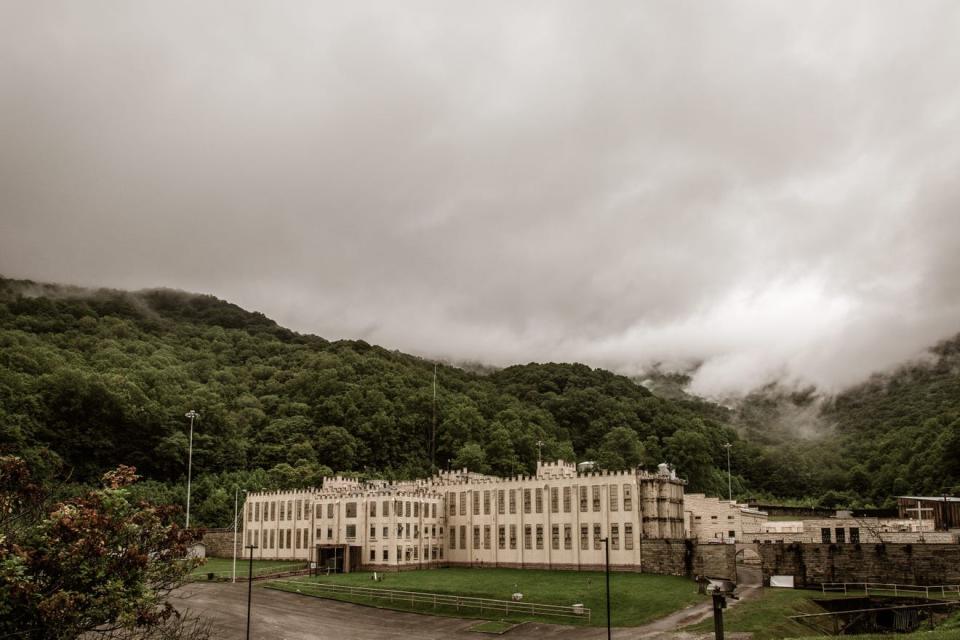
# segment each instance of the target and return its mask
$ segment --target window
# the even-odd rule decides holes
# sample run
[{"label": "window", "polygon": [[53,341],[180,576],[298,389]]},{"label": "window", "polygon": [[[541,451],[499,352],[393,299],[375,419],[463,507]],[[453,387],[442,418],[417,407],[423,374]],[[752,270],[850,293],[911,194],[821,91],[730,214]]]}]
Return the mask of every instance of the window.
[{"label": "window", "polygon": [[835,530],[836,538],[836,543],[845,543],[845,529],[841,527],[837,527]]},{"label": "window", "polygon": [[404,536],[406,539],[410,539],[411,535],[410,523],[408,522],[409,523],[405,523],[404,532]]},{"label": "window", "polygon": [[565,486],[563,489],[563,512],[568,514],[571,510],[571,487]]},{"label": "window", "polygon": [[490,515],[490,491],[485,489],[483,496],[483,511],[484,515]]},{"label": "window", "polygon": [[528,550],[532,549],[532,527],[529,525],[524,525],[524,548]]},{"label": "window", "polygon": [[383,548],[382,553],[382,560],[384,561],[388,561],[389,559],[389,551],[387,548]]},{"label": "window", "polygon": [[404,516],[408,518],[411,517],[411,505],[410,501],[405,501],[404,506]]},{"label": "window", "polygon": [[285,503],[284,501],[280,501],[279,517],[279,521],[284,521],[285,519]]},{"label": "window", "polygon": [[275,530],[271,530],[270,532],[269,541],[269,547],[267,548],[274,549],[276,545],[275,544],[276,541]]},{"label": "window", "polygon": [[505,512],[505,490],[498,490],[497,497],[497,506],[498,514],[503,515]]},{"label": "window", "polygon": [[632,488],[630,484],[623,484],[623,505],[624,511],[632,511]]},{"label": "window", "polygon": [[502,550],[506,548],[506,527],[503,525],[498,525],[498,548]]},{"label": "window", "polygon": [[447,496],[449,508],[449,515],[453,516],[456,515],[456,492],[449,492]]},{"label": "window", "polygon": [[436,504],[434,501],[431,506],[431,516],[434,520],[436,517]]},{"label": "window", "polygon": [[488,550],[491,549],[491,529],[490,525],[484,525],[483,544],[483,548]]},{"label": "window", "polygon": [[254,507],[253,503],[249,503],[248,502],[246,512],[247,510],[247,522],[252,522],[253,520]]},{"label": "window", "polygon": [[711,518],[711,520],[716,520],[719,518],[715,515],[712,515]]},{"label": "window", "polygon": [[736,538],[736,532],[733,530],[729,530],[728,533],[728,538],[732,538],[730,539]]},{"label": "window", "polygon": [[[284,549],[284,532],[280,530],[279,537],[279,542],[278,549]],[[271,531],[272,535],[273,531]]]},{"label": "window", "polygon": [[322,529],[318,528],[317,528],[315,532],[315,536],[318,541],[322,539]]},{"label": "window", "polygon": [[333,539],[333,528],[328,526],[327,531],[327,537],[328,541]]},{"label": "window", "polygon": [[831,543],[831,532],[830,528],[823,527],[825,528],[821,528],[821,539],[822,543]]},{"label": "window", "polygon": [[449,548],[454,549],[456,548],[456,527],[450,527],[449,532]]},{"label": "window", "polygon": [[[357,502],[348,502],[345,506],[345,517],[350,518],[357,518]],[[282,520],[282,514],[281,517]]]},{"label": "window", "polygon": [[459,514],[462,515],[466,515],[467,499],[467,493],[464,491],[459,494],[460,505]]},{"label": "window", "polygon": [[318,503],[318,504],[315,505],[315,516],[317,519],[321,519],[323,511],[322,510],[322,505]]},{"label": "window", "polygon": [[404,552],[404,557],[405,561],[409,562],[411,559],[411,548],[409,547],[405,547]]},{"label": "window", "polygon": [[510,549],[517,549],[517,536],[516,525],[511,524],[509,529],[510,533]]},{"label": "window", "polygon": [[612,523],[610,531],[611,531],[610,538],[610,548],[615,550],[619,550],[619,525]]},{"label": "window", "polygon": [[276,502],[274,501],[270,503],[270,521],[276,521]]},{"label": "window", "polygon": [[860,544],[860,537],[859,528],[855,527],[850,527],[850,542],[856,544]]},{"label": "window", "polygon": [[376,539],[376,527],[374,526],[370,526],[369,537],[372,539]]},{"label": "window", "polygon": [[399,546],[397,547],[396,548],[396,556],[398,564],[402,559],[403,557],[403,548]]},{"label": "window", "polygon": [[287,530],[286,535],[286,539],[287,549],[292,548],[292,530]]},{"label": "window", "polygon": [[543,513],[543,491],[540,487],[535,490],[535,507],[536,513]]},{"label": "window", "polygon": [[256,503],[254,506],[255,508],[255,512],[254,510],[255,516],[255,520],[253,521],[259,521],[260,519],[260,503]]},{"label": "window", "polygon": [[588,505],[587,486],[579,486],[579,492],[580,512],[588,512]]},{"label": "window", "polygon": [[419,554],[419,546],[412,548],[413,560],[418,560]]},{"label": "window", "polygon": [[[389,507],[390,503],[388,500],[384,500],[381,505],[382,517],[389,517]],[[386,552],[386,548],[384,551]]]},{"label": "window", "polygon": [[634,548],[633,535],[633,528],[631,523],[624,523],[624,548],[627,550],[631,550]]},{"label": "window", "polygon": [[516,514],[516,490],[512,489],[509,492],[509,514]]},{"label": "window", "polygon": [[536,548],[540,550],[544,549],[544,530],[543,525],[536,525]]},{"label": "window", "polygon": [[334,504],[330,502],[327,506],[327,518],[333,518],[334,516]]},{"label": "window", "polygon": [[564,525],[564,549],[568,550],[572,549],[572,525]]},{"label": "window", "polygon": [[731,521],[735,519],[736,518],[732,515],[728,515],[727,517],[728,521]]},{"label": "window", "polygon": [[523,489],[523,513],[527,514],[531,513],[531,489]]},{"label": "window", "polygon": [[560,529],[559,525],[552,525],[551,530],[551,546],[553,550],[560,550]]},{"label": "window", "polygon": [[601,490],[600,486],[592,486],[592,503],[594,512],[599,512],[601,507]]},{"label": "window", "polygon": [[589,547],[589,525],[581,525],[580,531],[581,543],[581,550],[587,550]]},{"label": "window", "polygon": [[617,485],[611,484],[608,488],[609,511],[614,512],[619,511],[618,489]]},{"label": "window", "polygon": [[559,513],[559,490],[557,487],[553,487],[550,489],[551,511],[553,513]]},{"label": "window", "polygon": [[301,530],[298,529],[296,534],[295,543],[295,548],[300,550],[301,546]]},{"label": "window", "polygon": [[356,524],[347,524],[346,527],[346,538],[356,538]]},{"label": "window", "polygon": [[601,526],[598,524],[594,524],[593,529],[594,549],[598,550],[602,548],[601,541]]},{"label": "window", "polygon": [[372,517],[376,517],[377,515],[377,502],[375,501],[370,501],[369,506],[369,516]]},{"label": "window", "polygon": [[479,549],[481,540],[480,535],[480,526],[473,526],[473,543],[472,545],[473,549]]},{"label": "window", "polygon": [[389,528],[388,526],[384,526],[383,528],[382,526],[382,536],[385,540],[389,538]]},{"label": "window", "polygon": [[466,538],[467,536],[466,531],[466,526],[461,524],[460,529],[460,544],[459,549],[466,549]]},{"label": "window", "polygon": [[473,515],[480,515],[480,490],[475,490],[477,491],[473,491],[472,498],[472,511]]},{"label": "window", "polygon": [[369,559],[371,562],[375,562],[376,558],[376,550],[374,549],[370,549],[369,555]]},{"label": "window", "polygon": [[301,520],[302,518],[302,500],[297,499],[299,500],[296,500],[296,520]]},{"label": "window", "polygon": [[399,523],[398,522],[397,529],[397,535],[398,539],[403,537],[404,525]]},{"label": "window", "polygon": [[293,520],[293,502],[294,501],[291,500],[287,501],[287,510],[288,518],[289,520]]}]

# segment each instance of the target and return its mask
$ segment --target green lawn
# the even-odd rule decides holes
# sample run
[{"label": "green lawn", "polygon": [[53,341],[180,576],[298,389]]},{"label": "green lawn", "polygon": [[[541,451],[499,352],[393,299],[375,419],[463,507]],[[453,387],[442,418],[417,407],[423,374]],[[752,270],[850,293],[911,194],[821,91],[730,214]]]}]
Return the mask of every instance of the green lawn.
[{"label": "green lawn", "polygon": [[[508,601],[514,592],[523,592],[523,601],[541,604],[567,605],[581,603],[592,610],[591,625],[606,626],[605,582],[603,572],[544,571],[539,570],[449,568],[387,573],[383,582],[372,582],[372,574],[364,572],[311,578],[297,577],[297,583],[309,581],[387,589],[479,597]],[[632,573],[611,573],[612,624],[616,626],[638,626],[705,599],[696,593],[696,583],[680,577]],[[478,610],[445,611],[442,607],[435,610],[429,605],[394,602],[357,596],[324,593],[323,597],[390,608],[485,619],[504,619],[503,611],[481,614]],[[273,581],[267,587],[309,593],[309,586],[282,581]],[[542,620],[576,623],[576,619],[536,618]],[[516,620],[533,619],[528,616],[510,616],[505,619]]]},{"label": "green lawn", "polygon": [[[190,574],[191,579],[205,579],[208,573],[214,573],[218,579],[231,578],[233,559],[215,558],[206,558],[206,563],[197,567]],[[253,571],[255,576],[303,568],[308,564],[304,562],[298,562],[267,560],[253,560]],[[249,570],[249,560],[242,560],[238,557],[236,565],[237,579],[246,578]]]}]

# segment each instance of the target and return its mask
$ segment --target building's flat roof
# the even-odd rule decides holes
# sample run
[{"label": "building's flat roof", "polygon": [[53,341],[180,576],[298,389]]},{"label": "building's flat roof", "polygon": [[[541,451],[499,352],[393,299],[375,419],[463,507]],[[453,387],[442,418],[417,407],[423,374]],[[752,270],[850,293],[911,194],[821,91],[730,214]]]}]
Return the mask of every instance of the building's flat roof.
[{"label": "building's flat roof", "polygon": [[960,497],[956,497],[946,496],[945,498],[942,496],[898,496],[897,495],[898,499],[917,500],[925,501],[952,502],[960,502]]}]

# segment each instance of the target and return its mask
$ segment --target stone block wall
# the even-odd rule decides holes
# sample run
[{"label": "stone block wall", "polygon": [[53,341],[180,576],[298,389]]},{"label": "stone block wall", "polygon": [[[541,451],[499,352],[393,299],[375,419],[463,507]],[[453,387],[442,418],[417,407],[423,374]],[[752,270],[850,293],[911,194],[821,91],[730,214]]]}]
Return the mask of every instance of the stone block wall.
[{"label": "stone block wall", "polygon": [[642,572],[691,577],[701,575],[736,580],[736,546],[731,544],[697,544],[690,540],[670,539],[644,539],[641,544],[642,556]]},{"label": "stone block wall", "polygon": [[[233,543],[234,533],[232,529],[228,530],[210,529],[205,532],[202,541],[206,547],[206,554],[208,557],[233,558]],[[237,557],[240,558],[244,557],[241,537],[238,532],[237,539]]]},{"label": "stone block wall", "polygon": [[815,587],[825,582],[866,582],[929,586],[960,583],[960,544],[816,544],[804,543],[778,544],[758,544],[764,581],[772,575],[793,575],[797,587]]}]

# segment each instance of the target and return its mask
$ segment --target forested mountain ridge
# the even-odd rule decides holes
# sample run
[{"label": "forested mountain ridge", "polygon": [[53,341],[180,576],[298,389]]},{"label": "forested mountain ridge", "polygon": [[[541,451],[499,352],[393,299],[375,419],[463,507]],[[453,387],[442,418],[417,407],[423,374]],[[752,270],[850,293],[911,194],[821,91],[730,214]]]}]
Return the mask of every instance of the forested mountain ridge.
[{"label": "forested mountain ridge", "polygon": [[[544,458],[593,459],[610,468],[671,461],[694,489],[723,494],[726,487],[724,442],[733,442],[734,489],[738,494],[812,501],[883,502],[893,489],[927,490],[912,478],[914,442],[903,443],[903,459],[865,448],[857,429],[871,429],[858,416],[888,415],[883,394],[869,387],[834,399],[828,408],[840,439],[767,443],[743,430],[736,413],[693,397],[661,398],[623,376],[577,364],[528,364],[480,374],[447,365],[437,365],[437,402],[433,403],[433,362],[358,341],[330,341],[284,329],[269,319],[213,297],[168,290],[132,292],[83,289],[0,278],[0,452],[17,452],[48,476],[86,483],[117,463],[133,464],[150,479],[141,489],[159,500],[182,501],[187,449],[187,409],[200,411],[194,439],[194,513],[200,523],[215,525],[228,521],[233,486],[273,488],[309,484],[334,471],[393,477],[412,477],[430,473],[432,448],[437,467],[462,466],[504,475],[532,472],[540,440]],[[936,375],[915,372],[913,385],[940,384],[945,397],[933,416],[925,403],[906,418],[939,439],[957,430],[951,416],[950,380],[958,380],[949,368]],[[859,461],[868,480],[847,456],[847,451],[874,457]]]}]

